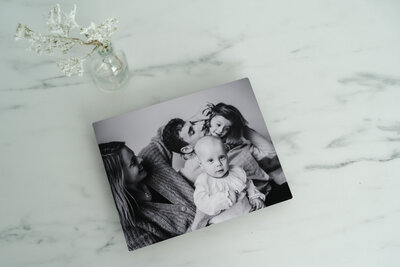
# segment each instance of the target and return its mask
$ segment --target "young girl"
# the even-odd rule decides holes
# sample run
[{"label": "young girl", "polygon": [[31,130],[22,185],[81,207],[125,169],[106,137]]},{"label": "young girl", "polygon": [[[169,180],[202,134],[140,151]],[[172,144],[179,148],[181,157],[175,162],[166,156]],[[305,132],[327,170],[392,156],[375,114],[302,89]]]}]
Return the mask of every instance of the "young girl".
[{"label": "young girl", "polygon": [[[214,224],[248,213],[252,210],[256,210],[264,207],[265,196],[257,190],[251,180],[248,180],[245,171],[238,166],[230,165],[224,145],[219,137],[211,136],[205,136],[198,141],[195,146],[195,153],[202,169],[203,173],[199,175],[195,182],[194,201],[198,211],[196,217],[195,222],[200,218],[197,217],[205,215],[212,216],[209,223]],[[192,230],[199,228],[194,222]]]},{"label": "young girl", "polygon": [[[233,163],[243,168],[246,172],[249,178],[266,181],[270,178],[260,167],[257,162],[268,157],[273,158],[276,154],[271,143],[263,137],[247,126],[248,123],[240,112],[236,107],[222,103],[215,105],[209,103],[201,108],[199,113],[191,118],[192,124],[204,120],[208,130],[207,134],[221,138],[229,154],[228,154]],[[198,165],[197,161],[189,159],[185,163],[184,167],[180,171],[183,175],[194,183],[201,170]],[[244,137],[246,135],[252,142]],[[257,146],[253,145],[254,142]]]}]

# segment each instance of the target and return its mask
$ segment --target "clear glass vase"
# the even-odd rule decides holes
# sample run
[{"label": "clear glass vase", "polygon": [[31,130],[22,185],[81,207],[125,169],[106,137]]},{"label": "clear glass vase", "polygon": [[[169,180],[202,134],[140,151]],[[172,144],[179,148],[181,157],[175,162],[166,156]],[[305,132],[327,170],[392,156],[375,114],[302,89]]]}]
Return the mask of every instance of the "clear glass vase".
[{"label": "clear glass vase", "polygon": [[115,51],[111,44],[106,48],[108,49],[100,48],[91,56],[90,65],[90,70],[92,78],[97,87],[103,91],[109,93],[120,91],[129,79],[129,71],[127,62],[126,57],[123,51],[119,50]]}]

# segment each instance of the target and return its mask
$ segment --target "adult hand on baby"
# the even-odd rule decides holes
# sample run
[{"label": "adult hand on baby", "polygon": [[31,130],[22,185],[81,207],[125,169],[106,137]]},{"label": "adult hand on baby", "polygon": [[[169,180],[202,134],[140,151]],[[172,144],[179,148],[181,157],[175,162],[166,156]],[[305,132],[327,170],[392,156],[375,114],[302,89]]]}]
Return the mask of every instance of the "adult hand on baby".
[{"label": "adult hand on baby", "polygon": [[259,198],[254,198],[256,199],[250,199],[250,203],[252,207],[252,210],[257,210],[265,207],[264,201],[263,200]]}]

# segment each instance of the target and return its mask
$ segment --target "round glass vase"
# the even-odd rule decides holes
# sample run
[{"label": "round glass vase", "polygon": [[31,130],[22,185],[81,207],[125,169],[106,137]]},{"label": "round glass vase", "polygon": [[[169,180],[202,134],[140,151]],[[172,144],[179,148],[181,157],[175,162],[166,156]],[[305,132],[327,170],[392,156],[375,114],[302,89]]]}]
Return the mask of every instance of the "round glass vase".
[{"label": "round glass vase", "polygon": [[93,80],[97,87],[103,91],[109,93],[113,93],[121,90],[126,83],[129,79],[129,71],[127,62],[126,57],[123,51],[119,50],[115,51],[111,44],[106,48],[101,47],[91,56],[90,65],[90,72]]}]

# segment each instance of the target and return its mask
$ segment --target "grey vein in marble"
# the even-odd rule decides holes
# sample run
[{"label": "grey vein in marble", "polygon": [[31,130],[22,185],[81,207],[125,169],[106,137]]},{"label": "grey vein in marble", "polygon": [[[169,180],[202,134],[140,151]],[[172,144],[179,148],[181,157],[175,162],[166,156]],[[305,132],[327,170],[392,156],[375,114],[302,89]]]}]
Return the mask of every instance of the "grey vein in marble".
[{"label": "grey vein in marble", "polygon": [[361,129],[357,129],[355,132],[340,136],[341,137],[336,138],[327,145],[327,148],[332,148],[343,147],[349,145],[353,140],[351,139],[355,138],[353,137],[359,134],[364,133],[368,130],[365,128],[359,128]]},{"label": "grey vein in marble", "polygon": [[53,84],[46,81],[54,78],[46,78],[48,79],[39,80],[40,84],[35,85],[26,87],[9,88],[0,90],[0,92],[22,92],[26,91],[45,90],[55,88],[60,88],[73,86],[85,84],[89,83],[86,81],[69,82],[62,84]]},{"label": "grey vein in marble", "polygon": [[396,123],[387,126],[379,125],[378,128],[379,129],[383,131],[390,132],[394,132],[398,134],[396,135],[400,135],[400,122],[396,122]]},{"label": "grey vein in marble", "polygon": [[[387,75],[378,74],[369,72],[360,72],[354,74],[349,77],[343,78],[338,80],[339,83],[349,87],[351,91],[348,93],[338,96],[337,99],[339,102],[346,103],[350,100],[355,96],[366,94],[372,94],[384,92],[387,88],[392,86],[396,87],[400,86],[400,78]],[[360,87],[364,89],[356,89],[354,86],[355,84],[358,88]]]},{"label": "grey vein in marble", "polygon": [[31,232],[32,228],[32,227],[26,220],[22,219],[20,223],[18,225],[9,227],[4,229],[5,230],[0,231],[0,242],[5,243],[22,240]]},{"label": "grey vein in marble", "polygon": [[383,89],[387,86],[399,86],[400,84],[400,78],[391,76],[373,73],[367,72],[361,72],[357,73],[351,77],[344,78],[339,80],[340,83],[345,84],[357,84],[363,86],[379,89]]},{"label": "grey vein in marble", "polygon": [[174,71],[183,69],[185,72],[190,73],[192,69],[202,65],[210,65],[219,66],[223,65],[226,66],[227,64],[217,58],[219,54],[233,47],[237,43],[233,42],[225,42],[221,47],[213,51],[199,57],[195,59],[190,59],[179,62],[171,63],[170,64],[154,65],[143,68],[137,68],[131,71],[131,76],[147,76],[151,77],[155,76],[154,72],[163,71],[169,73]]},{"label": "grey vein in marble", "polygon": [[8,111],[17,110],[21,109],[25,107],[25,105],[19,104],[15,104],[13,105],[4,107],[0,107],[0,110],[3,111]]},{"label": "grey vein in marble", "polygon": [[104,249],[105,250],[110,247],[116,244],[114,240],[115,238],[113,235],[105,244],[96,250],[97,253],[101,253]]},{"label": "grey vein in marble", "polygon": [[361,158],[342,162],[334,164],[320,164],[306,165],[304,169],[313,170],[333,169],[337,169],[342,168],[355,163],[368,161],[366,162],[386,162],[394,160],[400,158],[400,152],[396,151],[386,158]]},{"label": "grey vein in marble", "polygon": [[297,151],[299,148],[298,144],[293,140],[293,136],[294,137],[300,133],[300,132],[295,131],[297,132],[291,132],[280,134],[274,137],[273,139],[273,143],[275,144],[284,143],[288,144],[292,151]]}]

